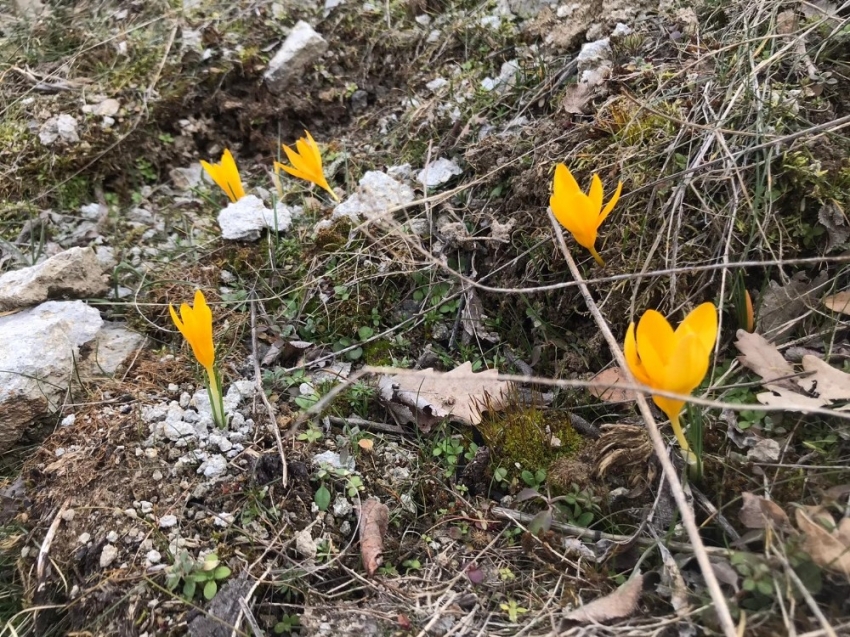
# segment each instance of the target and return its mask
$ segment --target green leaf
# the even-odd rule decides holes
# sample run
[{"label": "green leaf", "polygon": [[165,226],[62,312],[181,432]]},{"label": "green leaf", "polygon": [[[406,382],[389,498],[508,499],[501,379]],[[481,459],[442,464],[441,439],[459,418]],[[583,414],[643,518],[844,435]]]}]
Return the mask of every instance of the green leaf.
[{"label": "green leaf", "polygon": [[360,340],[366,340],[370,338],[374,335],[374,331],[371,327],[367,326],[359,327],[358,334]]},{"label": "green leaf", "polygon": [[216,568],[213,574],[213,578],[216,580],[221,580],[225,579],[230,576],[232,572],[230,568],[222,565]]},{"label": "green leaf", "polygon": [[748,578],[743,581],[742,589],[746,591],[751,591],[755,590],[756,586],[756,582],[753,580]]},{"label": "green leaf", "polygon": [[577,525],[585,528],[589,526],[593,520],[593,512],[588,511],[581,514],[576,520]]},{"label": "green leaf", "polygon": [[191,600],[194,596],[196,589],[196,582],[192,579],[188,579],[184,581],[183,594],[186,599]]},{"label": "green leaf", "polygon": [[217,585],[214,580],[210,580],[204,587],[203,592],[205,599],[210,600],[216,595],[217,591]]},{"label": "green leaf", "polygon": [[771,580],[759,580],[757,583],[757,591],[766,596],[773,596],[774,590]]},{"label": "green leaf", "polygon": [[362,357],[363,353],[362,347],[357,347],[349,352],[348,351],[346,355],[348,359],[354,361],[358,360]]},{"label": "green leaf", "polygon": [[322,511],[326,511],[330,503],[331,498],[331,494],[325,485],[321,485],[317,490],[314,496],[314,501],[318,507]]}]

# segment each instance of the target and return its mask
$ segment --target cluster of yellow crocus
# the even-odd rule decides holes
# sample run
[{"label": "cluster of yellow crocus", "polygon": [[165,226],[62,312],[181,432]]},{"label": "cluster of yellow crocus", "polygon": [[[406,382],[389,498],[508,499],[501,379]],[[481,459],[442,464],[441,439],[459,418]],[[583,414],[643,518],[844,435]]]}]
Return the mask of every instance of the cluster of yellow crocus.
[{"label": "cluster of yellow crocus", "polygon": [[208,390],[215,423],[220,427],[224,427],[226,423],[224,412],[220,378],[215,365],[215,349],[213,340],[212,313],[202,292],[198,289],[195,293],[193,308],[184,302],[180,307],[179,317],[173,306],[169,304],[169,310],[173,321],[190,346],[196,359],[205,370],[208,378]]},{"label": "cluster of yellow crocus", "polygon": [[[282,170],[296,177],[312,183],[324,189],[338,202],[339,198],[330,186],[324,174],[321,155],[317,144],[309,132],[305,130],[305,137],[296,141],[297,152],[286,145],[281,145],[292,166],[288,166],[276,161],[274,163],[276,173]],[[224,149],[220,162],[213,164],[201,160],[201,165],[214,181],[234,203],[245,195],[237,165],[229,149]]]},{"label": "cluster of yellow crocus", "polygon": [[[638,381],[652,389],[689,396],[701,383],[708,371],[711,353],[717,337],[718,325],[717,311],[713,303],[707,302],[693,309],[675,330],[664,316],[654,310],[646,311],[636,326],[632,322],[625,337],[624,352],[629,369]],[[589,251],[600,266],[605,265],[595,247],[599,228],[619,199],[622,189],[621,181],[608,203],[603,207],[603,187],[599,176],[594,173],[588,194],[582,191],[569,169],[563,164],[557,164],[555,171],[550,207],[557,221],[571,233],[577,242]],[[676,437],[689,464],[696,464],[697,458],[690,449],[679,420],[685,401],[652,394],[653,401],[669,418]]]}]

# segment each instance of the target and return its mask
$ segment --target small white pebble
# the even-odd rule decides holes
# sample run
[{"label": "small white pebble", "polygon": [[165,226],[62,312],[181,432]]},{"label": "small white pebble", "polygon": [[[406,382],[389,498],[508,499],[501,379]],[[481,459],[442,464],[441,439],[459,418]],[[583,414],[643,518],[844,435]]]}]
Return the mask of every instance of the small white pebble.
[{"label": "small white pebble", "polygon": [[171,383],[168,386],[168,392],[173,394],[178,392],[179,391],[179,387],[177,384]]},{"label": "small white pebble", "polygon": [[148,501],[140,501],[140,508],[142,513],[145,514],[149,513],[152,511],[153,507],[152,503]]},{"label": "small white pebble", "polygon": [[55,449],[54,453],[56,457],[61,457],[65,454],[66,450],[62,447],[59,447]]},{"label": "small white pebble", "polygon": [[234,519],[234,515],[230,513],[223,512],[216,515],[213,520],[214,525],[221,527],[226,527],[233,523]]},{"label": "small white pebble", "polygon": [[155,448],[147,448],[149,449],[145,449],[144,454],[148,459],[153,459],[157,457],[158,455],[158,450]]},{"label": "small white pebble", "polygon": [[129,508],[123,511],[124,515],[132,519],[137,519],[138,515],[135,509],[133,508]]},{"label": "small white pebble", "polygon": [[110,544],[106,544],[103,548],[100,558],[99,563],[101,568],[105,568],[114,562],[118,555],[118,549],[114,546]]},{"label": "small white pebble", "polygon": [[29,554],[31,549],[27,546],[26,546],[21,549],[21,557],[24,558],[28,557]]},{"label": "small white pebble", "polygon": [[117,542],[118,538],[118,533],[113,530],[108,532],[106,537],[108,542],[113,543]]},{"label": "small white pebble", "polygon": [[61,518],[65,521],[70,522],[74,519],[75,515],[75,510],[70,508],[62,512]]},{"label": "small white pebble", "polygon": [[61,423],[59,424],[63,427],[68,427],[74,424],[76,418],[75,414],[69,414],[69,415],[62,419]]},{"label": "small white pebble", "polygon": [[154,549],[149,551],[146,556],[147,561],[153,564],[158,564],[161,560],[161,555],[158,551]]},{"label": "small white pebble", "polygon": [[178,521],[176,516],[170,514],[162,516],[159,520],[159,527],[164,529],[174,527]]},{"label": "small white pebble", "polygon": [[155,470],[152,475],[153,480],[158,482],[158,481],[162,480],[163,476],[162,472],[158,470]]}]

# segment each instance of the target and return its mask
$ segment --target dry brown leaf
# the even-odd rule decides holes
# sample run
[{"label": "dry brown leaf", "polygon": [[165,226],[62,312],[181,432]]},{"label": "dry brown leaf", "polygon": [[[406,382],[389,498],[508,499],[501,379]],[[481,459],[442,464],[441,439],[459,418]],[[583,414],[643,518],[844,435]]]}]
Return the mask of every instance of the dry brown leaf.
[{"label": "dry brown leaf", "polygon": [[620,387],[618,386],[629,383],[620,367],[610,367],[596,374],[590,381],[598,385],[589,388],[589,393],[595,397],[610,403],[615,403],[630,402],[636,400],[636,395],[634,391]]},{"label": "dry brown leaf", "polygon": [[829,401],[836,400],[850,400],[850,375],[837,369],[815,356],[805,355],[802,360],[803,369],[814,374],[798,380],[798,384],[809,394]]},{"label": "dry brown leaf", "polygon": [[630,616],[636,609],[643,589],[644,578],[643,574],[638,574],[611,593],[573,610],[565,616],[564,620],[592,623],[596,622],[601,623]]},{"label": "dry brown leaf", "polygon": [[485,405],[494,410],[502,406],[512,387],[512,383],[498,379],[498,370],[492,369],[473,374],[471,362],[467,362],[447,373],[437,372],[430,368],[415,374],[404,374],[380,378],[379,387],[382,399],[390,405],[402,406],[403,410],[393,410],[397,418],[416,424],[426,434],[434,424],[447,417],[469,425],[478,425],[481,420],[481,410]]},{"label": "dry brown leaf", "polygon": [[826,297],[822,300],[823,305],[832,311],[850,315],[850,290],[845,290]]},{"label": "dry brown leaf", "polygon": [[367,575],[372,577],[382,563],[383,539],[387,531],[389,518],[389,510],[387,506],[375,499],[367,499],[360,508],[359,517],[359,533],[361,556]]},{"label": "dry brown leaf", "polygon": [[756,397],[761,404],[770,406],[789,411],[797,411],[806,412],[812,409],[824,407],[829,401],[819,398],[810,397],[779,387],[772,387],[770,392],[757,393]]},{"label": "dry brown leaf", "polygon": [[796,514],[797,525],[804,537],[803,548],[809,555],[814,563],[821,567],[846,576],[850,575],[850,519],[843,517],[839,526],[831,533],[812,520],[803,509],[797,509]]},{"label": "dry brown leaf", "polygon": [[735,345],[742,355],[738,357],[739,362],[745,367],[753,371],[761,377],[766,387],[771,388],[775,386],[790,388],[795,388],[792,379],[775,380],[795,374],[793,367],[785,359],[775,346],[758,333],[751,333],[738,329]]},{"label": "dry brown leaf", "polygon": [[748,529],[776,528],[786,531],[791,530],[791,525],[788,517],[781,507],[774,502],[748,492],[742,492],[743,504],[738,515],[740,522]]},{"label": "dry brown leaf", "polygon": [[565,90],[562,105],[563,109],[570,114],[583,115],[585,112],[587,105],[593,97],[593,87],[587,83],[583,82],[568,85]]}]

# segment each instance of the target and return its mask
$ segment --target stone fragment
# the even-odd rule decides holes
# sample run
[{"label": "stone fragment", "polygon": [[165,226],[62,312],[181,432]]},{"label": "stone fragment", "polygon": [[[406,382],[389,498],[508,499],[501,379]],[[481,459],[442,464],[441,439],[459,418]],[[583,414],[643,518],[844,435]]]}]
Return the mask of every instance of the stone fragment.
[{"label": "stone fragment", "polygon": [[0,312],[34,305],[52,299],[67,299],[96,297],[104,294],[108,290],[107,280],[95,251],[89,248],[75,247],[58,254],[36,265],[9,272],[0,277]]},{"label": "stone fragment", "polygon": [[264,75],[264,79],[270,91],[277,94],[284,92],[288,87],[302,77],[306,70],[322,57],[328,47],[328,42],[305,21],[298,21],[278,51],[271,60]]},{"label": "stone fragment", "polygon": [[46,146],[51,146],[58,140],[67,143],[76,143],[80,141],[77,129],[77,121],[73,116],[66,114],[51,117],[43,123],[39,130],[39,138],[42,144]]},{"label": "stone fragment", "polygon": [[414,200],[414,192],[410,187],[399,182],[383,172],[377,171],[370,171],[365,173],[359,184],[357,191],[345,201],[336,206],[332,214],[333,219],[347,217],[353,221],[358,222],[363,219],[372,220],[378,218],[390,210]]},{"label": "stone fragment", "polygon": [[113,563],[118,556],[118,550],[113,544],[104,544],[99,560],[100,568],[106,568]]},{"label": "stone fragment", "polygon": [[426,166],[423,170],[418,173],[417,180],[426,188],[434,188],[442,185],[446,183],[456,176],[462,174],[462,170],[455,161],[441,157]]},{"label": "stone fragment", "polygon": [[236,202],[230,204],[219,213],[218,222],[221,229],[223,238],[229,240],[256,241],[260,238],[262,231],[268,228],[281,232],[288,230],[291,225],[293,216],[297,211],[282,204],[278,203],[274,210],[267,208],[259,198],[254,195],[247,195]]}]

